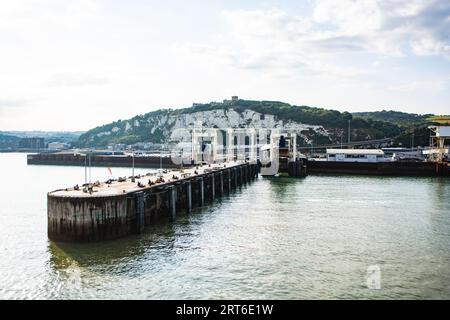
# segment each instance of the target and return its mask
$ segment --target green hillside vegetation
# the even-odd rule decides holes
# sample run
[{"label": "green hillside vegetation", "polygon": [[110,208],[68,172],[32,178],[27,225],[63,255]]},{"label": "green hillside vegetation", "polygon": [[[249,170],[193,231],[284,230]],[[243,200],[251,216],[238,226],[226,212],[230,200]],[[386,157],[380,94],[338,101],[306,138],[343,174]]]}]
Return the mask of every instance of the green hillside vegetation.
[{"label": "green hillside vegetation", "polygon": [[[126,134],[117,134],[111,133],[111,135],[97,136],[97,134],[107,131],[108,132],[112,132],[113,128],[117,128],[124,129],[126,121],[119,120],[114,122],[94,128],[82,134],[78,140],[77,145],[83,147],[89,146],[90,147],[96,147],[105,146],[109,144],[132,144],[140,142],[151,142],[158,143],[163,142],[164,138],[161,131],[157,128],[153,134],[148,126],[134,127],[132,133]],[[170,114],[174,111],[170,109],[163,110],[159,110],[136,116],[127,121],[132,123],[136,120],[145,121],[149,119],[156,119],[161,116]]]},{"label": "green hillside vegetation", "polygon": [[431,116],[427,119],[430,121],[436,124],[445,125],[447,126],[450,125],[450,116]]},{"label": "green hillside vegetation", "polygon": [[[429,122],[428,118],[433,115],[419,115],[394,111],[364,112],[351,113],[321,108],[305,106],[297,106],[277,101],[234,100],[236,101],[226,101],[222,103],[214,102],[202,104],[196,104],[192,107],[180,109],[163,109],[136,116],[128,120],[121,120],[94,128],[81,135],[78,141],[78,147],[103,147],[108,145],[121,143],[126,144],[132,144],[140,142],[151,142],[158,143],[165,142],[166,138],[158,126],[158,119],[163,116],[170,115],[177,115],[221,109],[232,109],[241,113],[248,109],[264,114],[271,114],[282,120],[291,120],[301,123],[313,125],[321,125],[330,133],[330,137],[319,135],[315,132],[301,132],[318,144],[337,143],[341,140],[347,141],[347,131],[349,120],[351,121],[351,141],[379,139],[399,137],[399,143],[406,139],[412,130],[417,127],[421,135]],[[137,120],[145,125],[132,126],[131,130],[124,133],[125,126],[133,123]],[[426,145],[424,140],[417,139],[417,142]],[[113,131],[114,127],[120,130]]]},{"label": "green hillside vegetation", "polygon": [[18,143],[20,139],[19,137],[14,136],[0,133],[0,149],[15,148],[18,146]]},{"label": "green hillside vegetation", "polygon": [[412,124],[417,125],[424,124],[422,123],[427,122],[431,115],[429,114],[422,115],[402,112],[389,110],[390,111],[382,110],[383,111],[367,112],[357,112],[352,114],[356,117],[359,117],[365,119],[369,119],[388,122],[396,124],[403,127],[408,127],[412,125]]}]

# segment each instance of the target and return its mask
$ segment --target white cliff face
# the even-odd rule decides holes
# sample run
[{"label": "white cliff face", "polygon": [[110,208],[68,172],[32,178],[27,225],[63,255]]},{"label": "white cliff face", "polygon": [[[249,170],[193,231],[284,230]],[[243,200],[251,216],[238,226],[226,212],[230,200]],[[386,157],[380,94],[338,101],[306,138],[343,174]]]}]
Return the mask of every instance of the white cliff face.
[{"label": "white cliff face", "polygon": [[107,131],[108,132],[102,132],[97,134],[98,137],[111,135],[111,132]]},{"label": "white cliff face", "polygon": [[111,131],[99,132],[97,136],[131,132],[134,128],[147,127],[151,134],[154,134],[156,130],[160,131],[166,139],[170,138],[172,133],[178,129],[187,129],[195,127],[227,129],[228,128],[254,128],[258,129],[263,128],[276,128],[293,130],[308,143],[308,138],[301,132],[310,130],[315,131],[318,135],[329,136],[329,134],[322,126],[305,124],[290,120],[286,121],[280,120],[274,115],[264,114],[248,109],[240,113],[231,108],[229,109],[220,109],[190,113],[158,115],[147,119],[133,121],[132,126],[128,120],[122,128],[114,127]]},{"label": "white cliff face", "polygon": [[175,129],[191,128],[198,126],[223,129],[232,128],[253,128],[258,129],[262,128],[266,129],[277,128],[296,131],[298,135],[302,137],[308,144],[309,140],[301,131],[313,130],[320,135],[329,136],[328,132],[322,126],[305,124],[292,121],[285,121],[277,119],[274,115],[263,114],[248,109],[241,113],[236,112],[232,109],[227,110],[221,109],[208,111],[177,115],[178,116],[167,116],[174,125],[169,128],[160,128],[168,138]]},{"label": "white cliff face", "polygon": [[227,129],[225,128],[248,128],[287,128],[297,130],[299,131],[311,129],[315,131],[324,130],[322,126],[304,124],[293,121],[285,121],[276,119],[275,115],[262,114],[251,110],[247,110],[243,113],[239,113],[231,109],[227,111],[219,109],[210,111],[192,113],[188,114],[183,114],[175,116],[168,116],[168,118],[176,124],[171,128],[188,128],[200,123],[204,126]]}]

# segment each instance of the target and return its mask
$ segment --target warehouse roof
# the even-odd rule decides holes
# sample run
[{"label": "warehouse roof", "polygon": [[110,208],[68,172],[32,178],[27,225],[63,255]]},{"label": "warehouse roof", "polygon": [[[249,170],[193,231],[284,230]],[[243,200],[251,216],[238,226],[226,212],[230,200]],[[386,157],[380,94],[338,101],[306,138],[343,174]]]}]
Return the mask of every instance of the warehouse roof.
[{"label": "warehouse roof", "polygon": [[362,155],[360,154],[369,155],[384,155],[384,154],[383,150],[379,149],[327,149],[327,154],[336,154],[355,155]]}]

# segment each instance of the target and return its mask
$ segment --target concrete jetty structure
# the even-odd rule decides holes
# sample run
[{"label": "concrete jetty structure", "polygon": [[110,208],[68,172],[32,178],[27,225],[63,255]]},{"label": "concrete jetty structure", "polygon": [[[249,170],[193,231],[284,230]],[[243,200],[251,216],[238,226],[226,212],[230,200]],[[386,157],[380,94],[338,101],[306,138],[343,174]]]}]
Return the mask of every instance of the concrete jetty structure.
[{"label": "concrete jetty structure", "polygon": [[[287,173],[295,178],[307,175],[304,160],[296,150],[296,137],[291,133],[281,133],[278,129],[270,131],[265,130],[259,133],[253,129],[234,129],[202,128],[201,124],[188,130],[182,130],[172,133],[180,140],[173,147],[171,158],[172,164],[183,169],[167,171],[160,168],[157,172],[141,176],[135,176],[99,183],[88,183],[86,172],[86,156],[85,161],[85,185],[48,192],[47,206],[48,214],[48,237],[53,241],[82,242],[108,240],[142,232],[144,228],[159,220],[174,221],[178,215],[191,212],[193,208],[203,206],[246,183],[256,178],[258,174],[275,176],[279,173]],[[265,145],[269,139],[270,159],[258,159],[258,140]],[[184,147],[186,140],[191,140],[190,149],[186,157]],[[133,172],[136,158],[132,156]]]},{"label": "concrete jetty structure", "polygon": [[167,171],[109,181],[53,191],[48,193],[48,236],[51,240],[67,242],[87,242],[114,239],[142,232],[144,228],[160,220],[165,221],[174,221],[179,214],[188,214],[196,207],[201,207],[230,192],[242,185],[257,178],[259,168],[256,162],[242,161],[234,161],[221,164],[213,164],[194,167],[182,170]]}]

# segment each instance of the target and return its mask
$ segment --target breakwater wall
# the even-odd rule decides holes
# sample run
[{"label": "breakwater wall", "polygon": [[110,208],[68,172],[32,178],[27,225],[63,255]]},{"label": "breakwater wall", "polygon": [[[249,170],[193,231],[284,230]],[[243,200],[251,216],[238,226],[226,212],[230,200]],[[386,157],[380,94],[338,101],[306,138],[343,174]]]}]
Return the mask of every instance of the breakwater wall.
[{"label": "breakwater wall", "polygon": [[[27,165],[53,165],[76,166],[84,166],[86,163],[86,156],[81,154],[59,153],[42,153],[38,154],[32,154],[27,156]],[[91,155],[91,166],[112,167],[132,167],[133,163],[133,158],[130,156],[106,155]],[[176,166],[169,156],[163,156],[162,159],[158,156],[153,156],[137,157],[134,157],[134,166],[140,168],[150,168],[162,166],[164,168],[175,168]]]},{"label": "breakwater wall", "polygon": [[87,192],[74,188],[58,190],[48,193],[48,236],[51,240],[67,242],[88,242],[114,239],[141,232],[148,226],[159,221],[173,222],[179,214],[188,214],[196,207],[201,207],[253,180],[258,176],[258,165],[253,163],[235,163],[213,167],[207,166],[188,169],[182,172],[178,171],[169,171],[164,176],[158,177],[150,175],[122,182],[117,181],[101,184],[91,192]]}]

